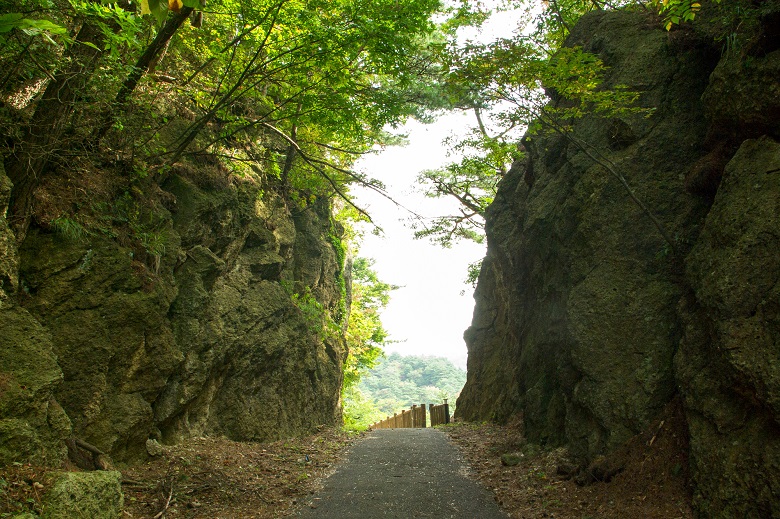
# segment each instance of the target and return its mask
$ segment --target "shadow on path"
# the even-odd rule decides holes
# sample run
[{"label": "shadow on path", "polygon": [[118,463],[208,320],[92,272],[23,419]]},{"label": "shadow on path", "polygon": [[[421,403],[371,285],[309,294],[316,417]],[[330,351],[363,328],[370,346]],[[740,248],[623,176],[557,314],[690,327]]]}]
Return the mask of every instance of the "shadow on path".
[{"label": "shadow on path", "polygon": [[324,489],[312,497],[309,505],[298,513],[298,517],[339,519],[380,517],[399,518],[421,517],[471,519],[506,519],[489,492],[465,476],[466,466],[457,449],[449,443],[445,434],[434,429],[385,429],[371,432],[351,448],[346,459],[326,481]]}]

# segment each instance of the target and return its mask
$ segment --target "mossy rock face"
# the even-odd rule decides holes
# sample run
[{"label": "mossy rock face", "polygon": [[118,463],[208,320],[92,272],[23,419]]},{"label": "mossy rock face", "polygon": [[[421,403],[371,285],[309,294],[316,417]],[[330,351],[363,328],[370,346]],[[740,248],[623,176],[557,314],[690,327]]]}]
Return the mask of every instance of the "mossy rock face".
[{"label": "mossy rock face", "polygon": [[43,509],[42,519],[117,519],[122,516],[122,511],[124,499],[121,487],[121,473],[116,471],[96,471],[92,472],[73,472],[61,473],[44,496],[42,501]]},{"label": "mossy rock face", "polygon": [[780,276],[780,154],[780,144],[771,139],[746,140],[726,168],[722,183],[699,240],[686,261],[693,294],[683,307],[687,325],[676,361],[678,378],[687,409],[691,438],[692,475],[697,485],[694,502],[704,517],[774,517],[780,515],[780,434]]},{"label": "mossy rock face", "polygon": [[[587,116],[571,125],[574,136],[600,152],[675,239],[669,245],[619,183],[563,135],[539,133],[525,139],[527,153],[503,179],[485,218],[488,248],[476,291],[474,320],[465,335],[469,350],[468,380],[458,400],[456,415],[463,420],[505,420],[522,413],[526,439],[542,445],[566,444],[579,462],[588,465],[641,431],[676,393],[682,394],[689,431],[695,508],[701,517],[780,517],[780,254],[780,121],[778,114],[780,54],[770,37],[762,41],[771,47],[721,54],[697,18],[690,30],[663,31],[656,20],[636,12],[590,12],[573,29],[568,43],[598,54],[609,67],[604,85],[625,84],[641,93],[638,104],[656,109],[650,118],[621,117],[619,121]],[[780,1],[743,6],[763,12],[756,37],[776,34]]]},{"label": "mossy rock face", "polygon": [[55,392],[63,380],[63,375],[52,349],[51,337],[41,324],[27,311],[17,306],[0,307],[0,414],[3,418],[0,422],[0,465],[16,462],[59,463],[65,456],[64,440],[70,433],[70,422],[55,398]]},{"label": "mossy rock face", "polygon": [[[502,181],[486,218],[488,250],[475,295],[475,318],[465,337],[469,350],[468,381],[456,405],[459,419],[507,421],[511,416],[522,412],[527,440],[542,445],[568,445],[576,456],[587,460],[612,449],[643,429],[676,392],[672,360],[682,330],[675,309],[682,293],[668,244],[620,183],[563,135],[542,132],[526,139],[526,157],[514,165]],[[708,49],[700,41],[678,46],[658,24],[641,13],[615,11],[586,14],[573,29],[568,43],[598,54],[609,68],[605,74],[605,86],[622,84],[641,93],[638,105],[655,110],[649,118],[631,115],[611,120],[584,118],[573,123],[574,137],[595,147],[627,178],[634,192],[673,235],[686,239],[695,234],[707,207],[685,191],[681,170],[698,159],[707,124],[699,99],[707,84]]]},{"label": "mossy rock face", "polygon": [[15,301],[18,282],[19,256],[15,236],[9,227],[5,217],[12,185],[5,173],[0,161],[0,418],[0,466],[14,462],[59,463],[66,453],[63,441],[70,433],[70,421],[54,397],[54,393],[64,377],[54,354],[50,334],[40,322],[26,310],[18,306]]},{"label": "mossy rock face", "polygon": [[163,283],[149,291],[138,276],[131,251],[99,237],[81,242],[34,230],[29,233],[22,249],[22,278],[30,297],[27,307],[44,325],[51,335],[53,347],[66,380],[57,390],[57,398],[73,421],[75,435],[120,459],[143,454],[145,442],[153,425],[151,404],[181,359],[165,315],[173,292]]},{"label": "mossy rock face", "polygon": [[271,440],[311,430],[317,425],[336,423],[339,417],[338,399],[344,350],[338,340],[324,340],[292,300],[290,291],[306,287],[329,312],[336,308],[340,299],[335,251],[326,236],[329,228],[329,207],[322,204],[293,218],[279,196],[245,188],[229,193],[208,193],[182,178],[173,178],[168,187],[180,201],[180,210],[175,216],[175,227],[181,234],[187,257],[175,274],[179,291],[169,313],[174,333],[185,357],[182,368],[173,376],[155,404],[155,419],[165,441],[174,442],[192,435],[219,434],[234,439]]},{"label": "mossy rock face", "polygon": [[[178,442],[194,435],[219,434],[235,440],[270,440],[310,432],[321,424],[338,424],[340,387],[345,350],[340,338],[326,337],[292,298],[292,293],[310,294],[331,316],[341,307],[342,287],[340,259],[333,241],[329,200],[320,200],[294,217],[281,197],[251,181],[206,190],[175,174],[165,185],[174,213],[156,210],[154,218],[166,232],[166,250],[155,264],[141,262],[137,251],[98,231],[74,240],[33,226],[21,249],[20,282],[25,291],[23,311],[47,342],[52,366],[62,384],[46,386],[55,400],[48,410],[65,410],[73,422],[73,435],[98,447],[119,462],[145,459],[147,439]],[[5,319],[0,324],[14,329],[0,341],[29,332],[23,319]],[[42,414],[32,429],[63,422],[51,412]],[[29,429],[6,423],[7,437],[13,429],[26,439]]]},{"label": "mossy rock face", "polygon": [[2,164],[0,162],[0,303],[7,298],[7,294],[13,294],[17,289],[19,260],[15,236],[8,225],[7,220],[5,216],[10,199],[12,184],[10,180],[5,174]]}]

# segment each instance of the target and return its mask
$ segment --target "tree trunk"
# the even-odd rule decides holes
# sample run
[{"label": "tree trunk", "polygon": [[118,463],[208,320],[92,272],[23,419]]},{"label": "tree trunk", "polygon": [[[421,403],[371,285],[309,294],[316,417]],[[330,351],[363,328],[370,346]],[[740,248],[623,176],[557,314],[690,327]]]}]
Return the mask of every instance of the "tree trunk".
[{"label": "tree trunk", "polygon": [[113,113],[121,110],[127,102],[143,76],[158,57],[162,51],[166,49],[171,39],[193,10],[189,7],[185,7],[167,20],[154,39],[139,58],[117,94],[109,112],[104,114],[102,123],[95,133],[93,142],[97,142],[106,134],[113,124]]}]

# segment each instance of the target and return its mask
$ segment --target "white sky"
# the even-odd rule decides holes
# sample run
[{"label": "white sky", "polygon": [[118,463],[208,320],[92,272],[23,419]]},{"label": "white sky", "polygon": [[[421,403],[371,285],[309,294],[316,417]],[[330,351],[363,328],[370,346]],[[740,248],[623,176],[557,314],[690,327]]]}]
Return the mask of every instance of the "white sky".
[{"label": "white sky", "polygon": [[[473,310],[472,288],[464,282],[468,264],[483,258],[485,251],[483,246],[470,242],[457,243],[451,249],[444,249],[426,239],[415,240],[408,224],[410,214],[374,192],[364,189],[353,189],[357,203],[371,214],[375,223],[385,231],[381,238],[367,231],[360,249],[360,256],[374,258],[374,268],[382,281],[403,287],[391,292],[391,301],[382,314],[382,321],[392,340],[403,341],[386,345],[385,350],[406,355],[430,355],[447,357],[464,370],[466,362],[466,347],[461,335],[470,324]],[[425,216],[434,216],[453,213],[458,205],[453,201],[428,199],[415,188],[417,175],[423,170],[437,168],[448,162],[447,151],[441,142],[451,129],[462,128],[471,123],[463,114],[448,114],[429,126],[413,121],[402,129],[408,134],[410,144],[405,147],[390,147],[379,154],[363,158],[357,168],[384,182],[390,195],[407,207]]]},{"label": "white sky", "polygon": [[[392,340],[401,342],[388,344],[384,351],[410,355],[429,355],[446,357],[461,368],[466,369],[467,350],[462,335],[471,323],[474,304],[472,287],[465,283],[468,264],[480,260],[485,255],[485,247],[471,242],[458,242],[449,250],[433,244],[427,239],[415,240],[407,222],[411,215],[371,190],[353,188],[352,192],[359,206],[368,210],[376,224],[384,230],[382,238],[366,233],[359,255],[375,259],[374,268],[382,281],[403,287],[391,293],[391,301],[382,314],[382,321]],[[452,161],[441,141],[452,133],[463,134],[476,123],[473,115],[452,113],[441,117],[433,124],[425,125],[412,120],[400,131],[408,135],[409,146],[391,147],[376,155],[366,157],[358,163],[357,169],[385,183],[389,194],[405,206],[425,216],[456,214],[457,202],[427,198],[415,188],[418,174],[425,169],[436,169]],[[488,20],[481,30],[460,34],[461,38],[482,41],[509,35],[518,27],[519,12],[504,12]]]}]

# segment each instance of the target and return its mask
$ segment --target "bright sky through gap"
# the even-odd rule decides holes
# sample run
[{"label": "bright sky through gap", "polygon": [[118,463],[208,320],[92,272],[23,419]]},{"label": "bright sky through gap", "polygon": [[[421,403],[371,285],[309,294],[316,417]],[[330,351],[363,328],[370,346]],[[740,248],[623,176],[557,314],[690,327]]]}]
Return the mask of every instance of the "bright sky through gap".
[{"label": "bright sky through gap", "polygon": [[[391,301],[382,314],[382,321],[393,342],[384,348],[387,353],[396,352],[403,355],[426,355],[446,357],[465,370],[467,354],[463,333],[471,322],[474,304],[472,287],[465,283],[468,265],[484,257],[485,246],[463,241],[446,250],[426,239],[415,240],[408,223],[412,215],[375,192],[362,188],[352,188],[358,206],[369,211],[375,223],[385,231],[382,237],[373,236],[368,228],[358,255],[375,259],[374,268],[382,281],[403,287],[391,293]],[[400,130],[408,136],[409,145],[402,147],[389,147],[378,154],[361,159],[356,169],[385,183],[391,197],[409,209],[428,217],[455,214],[458,206],[454,201],[427,199],[417,188],[416,180],[420,172],[427,169],[437,169],[452,161],[441,141],[453,133],[462,135],[477,122],[471,113],[450,113],[427,125],[412,120]],[[504,12],[488,20],[481,31],[468,31],[461,38],[483,41],[510,35],[518,26],[518,14]]]},{"label": "bright sky through gap", "polygon": [[[470,242],[456,243],[451,249],[444,249],[426,239],[415,240],[408,224],[411,214],[375,192],[365,189],[353,189],[357,202],[372,215],[375,222],[384,232],[382,237],[366,232],[359,255],[375,259],[374,268],[382,281],[402,287],[392,292],[390,302],[382,314],[382,321],[392,340],[401,342],[388,344],[384,350],[405,355],[430,355],[447,357],[465,370],[466,348],[461,335],[471,322],[473,303],[471,286],[464,284],[468,264],[483,258],[485,251],[483,246]],[[462,114],[449,114],[430,126],[412,121],[403,128],[409,136],[410,145],[403,147],[390,147],[379,154],[361,159],[358,169],[384,182],[390,195],[406,207],[427,217],[451,213],[458,206],[448,200],[431,200],[416,189],[416,179],[421,170],[438,168],[447,162],[446,149],[441,143],[447,128],[467,126],[466,116]]]}]

